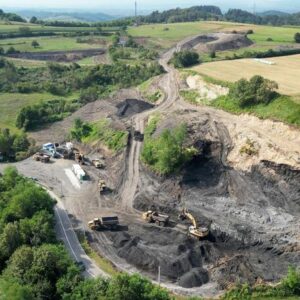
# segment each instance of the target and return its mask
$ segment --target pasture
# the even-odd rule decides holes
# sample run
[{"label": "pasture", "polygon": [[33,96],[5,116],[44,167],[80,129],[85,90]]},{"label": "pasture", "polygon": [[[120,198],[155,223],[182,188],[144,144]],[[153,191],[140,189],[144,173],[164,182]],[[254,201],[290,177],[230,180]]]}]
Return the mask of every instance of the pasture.
[{"label": "pasture", "polygon": [[[6,39],[0,40],[0,46],[6,51],[9,47],[13,47],[17,50],[23,52],[31,52],[54,51],[66,51],[87,49],[96,48],[100,48],[105,47],[108,42],[109,38],[105,37],[93,37],[93,43],[86,42],[82,43],[78,43],[76,37],[69,37],[54,36],[50,37],[34,37],[20,38]],[[36,41],[40,44],[36,48],[32,46],[32,41]]]},{"label": "pasture", "polygon": [[287,95],[299,95],[300,93],[298,80],[300,77],[300,55],[294,55],[290,56],[278,57],[266,59],[275,65],[270,65],[251,59],[245,59],[205,63],[192,68],[192,70],[216,79],[230,82],[234,82],[242,78],[248,79],[255,75],[260,75],[264,77],[277,82],[279,86],[279,93]]}]

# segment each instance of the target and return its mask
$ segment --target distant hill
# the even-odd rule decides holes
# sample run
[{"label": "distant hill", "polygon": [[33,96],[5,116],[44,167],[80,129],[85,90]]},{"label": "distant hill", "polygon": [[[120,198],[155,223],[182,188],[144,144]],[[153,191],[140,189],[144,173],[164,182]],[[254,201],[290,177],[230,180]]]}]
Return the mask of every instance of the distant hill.
[{"label": "distant hill", "polygon": [[263,17],[264,16],[287,16],[291,14],[285,12],[273,10],[268,10],[270,11],[266,11],[264,12],[258,13],[258,15]]},{"label": "distant hill", "polygon": [[23,17],[29,20],[30,18],[34,16],[38,18],[39,20],[50,21],[54,21],[77,22],[91,22],[108,21],[113,20],[117,18],[116,16],[112,16],[104,13],[100,13],[78,12],[67,12],[61,11],[53,12],[47,11],[41,10],[43,11],[31,10],[22,10],[17,12]]},{"label": "distant hill", "polygon": [[219,7],[213,6],[196,6],[192,7],[183,9],[179,8],[168,10],[162,12],[156,11],[152,12],[150,15],[144,16],[140,16],[140,22],[145,23],[166,23],[185,22],[201,20],[214,19],[218,19],[222,17],[222,13]]},{"label": "distant hill", "polygon": [[0,10],[0,20],[16,22],[26,22],[26,20],[25,20],[20,16],[14,13],[5,13],[1,8]]}]

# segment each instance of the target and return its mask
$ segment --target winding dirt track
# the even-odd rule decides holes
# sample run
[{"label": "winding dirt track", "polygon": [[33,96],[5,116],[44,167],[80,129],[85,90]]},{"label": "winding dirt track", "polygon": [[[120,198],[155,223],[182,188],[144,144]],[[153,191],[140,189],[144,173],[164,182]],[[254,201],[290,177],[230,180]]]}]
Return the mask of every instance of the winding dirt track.
[{"label": "winding dirt track", "polygon": [[[168,62],[174,53],[175,49],[171,49],[163,55],[159,63],[163,66],[167,73],[162,80],[161,85],[164,89],[165,97],[164,101],[158,106],[153,109],[136,115],[132,118],[132,122],[134,129],[143,133],[144,129],[145,122],[150,115],[156,112],[163,112],[170,109],[179,99],[179,86],[178,84],[176,70],[168,65]],[[128,159],[128,163],[127,170],[126,179],[120,193],[122,202],[122,208],[129,212],[134,212],[133,206],[133,202],[137,187],[139,179],[139,161],[142,142],[133,139]]]}]

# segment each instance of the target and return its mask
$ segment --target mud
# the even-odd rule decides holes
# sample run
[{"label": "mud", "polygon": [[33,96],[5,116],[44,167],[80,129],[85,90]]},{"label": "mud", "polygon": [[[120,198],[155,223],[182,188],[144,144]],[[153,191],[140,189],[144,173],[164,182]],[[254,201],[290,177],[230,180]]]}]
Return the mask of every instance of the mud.
[{"label": "mud", "polygon": [[83,50],[63,51],[38,52],[23,52],[14,54],[10,54],[7,56],[14,58],[22,59],[35,60],[49,61],[60,62],[74,62],[85,58],[99,55],[103,55],[106,51],[105,49],[87,49]]}]

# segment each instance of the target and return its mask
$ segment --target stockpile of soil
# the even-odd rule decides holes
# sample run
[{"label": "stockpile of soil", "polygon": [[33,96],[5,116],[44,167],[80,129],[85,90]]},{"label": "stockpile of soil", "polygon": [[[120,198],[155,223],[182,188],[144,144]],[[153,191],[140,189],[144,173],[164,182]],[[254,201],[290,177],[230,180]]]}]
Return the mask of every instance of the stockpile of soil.
[{"label": "stockpile of soil", "polygon": [[146,110],[153,108],[153,105],[147,102],[141,100],[133,99],[127,99],[122,102],[118,104],[117,105],[118,110],[117,115],[119,117],[130,117],[134,115],[135,114],[140,113]]}]

